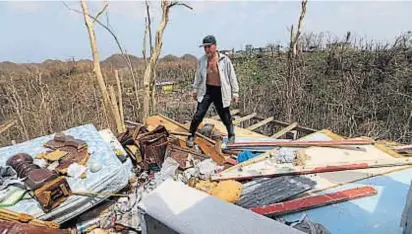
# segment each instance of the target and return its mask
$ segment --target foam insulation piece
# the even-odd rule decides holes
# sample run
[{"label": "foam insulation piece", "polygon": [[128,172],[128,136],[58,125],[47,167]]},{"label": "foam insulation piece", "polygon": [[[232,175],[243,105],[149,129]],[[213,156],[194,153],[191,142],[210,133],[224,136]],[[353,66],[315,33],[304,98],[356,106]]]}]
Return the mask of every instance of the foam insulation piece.
[{"label": "foam insulation piece", "polygon": [[[139,209],[144,213],[160,222],[174,231],[181,234],[222,234],[231,233],[244,234],[248,233],[261,234],[273,233],[274,231],[278,234],[302,234],[303,232],[276,221],[235,205],[226,202],[178,182],[168,179],[153,191],[142,199],[139,205]],[[147,229],[142,231],[147,234]]]}]

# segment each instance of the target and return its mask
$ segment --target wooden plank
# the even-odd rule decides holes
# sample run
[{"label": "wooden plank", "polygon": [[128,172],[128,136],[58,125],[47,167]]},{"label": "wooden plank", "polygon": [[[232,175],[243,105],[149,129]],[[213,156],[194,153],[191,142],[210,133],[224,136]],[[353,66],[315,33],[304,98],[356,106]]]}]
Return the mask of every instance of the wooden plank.
[{"label": "wooden plank", "polygon": [[196,137],[195,140],[195,144],[199,146],[199,147],[204,153],[205,154],[212,158],[216,163],[220,165],[224,164],[225,160],[224,156],[217,151],[216,152],[215,145],[209,142],[205,139],[198,137]]},{"label": "wooden plank", "polygon": [[400,146],[392,146],[391,149],[394,150],[400,151],[405,150],[412,150],[412,145],[404,145]]},{"label": "wooden plank", "polygon": [[237,125],[242,122],[253,118],[257,115],[257,113],[253,113],[248,115],[235,120],[233,122],[234,125]]},{"label": "wooden plank", "polygon": [[349,139],[345,140],[341,140],[319,141],[290,141],[268,142],[247,142],[231,143],[227,144],[227,148],[233,149],[231,148],[252,147],[260,147],[258,146],[266,147],[270,146],[277,147],[298,147],[321,146],[333,146],[356,145],[369,145],[375,142],[373,140],[365,139]]},{"label": "wooden plank", "polygon": [[[279,148],[274,148],[264,153],[246,161],[236,165],[223,171],[224,172],[232,171],[232,170],[247,166],[255,163],[260,162],[272,157],[276,157],[275,155]],[[327,136],[334,140],[340,140],[344,139],[344,138],[337,135],[328,130],[324,129],[319,131],[315,133],[312,133],[304,137],[299,139],[298,141],[305,140],[309,140],[316,134],[322,134]]]},{"label": "wooden plank", "polygon": [[[240,111],[239,109],[234,109],[236,110],[231,110],[230,112],[232,116],[237,114],[241,112]],[[211,119],[215,119],[216,120],[220,119],[219,115],[214,115],[216,116],[212,116]]]},{"label": "wooden plank", "polygon": [[[161,122],[166,122],[166,121],[170,123],[169,126],[171,124],[175,125],[174,129],[169,129],[166,125],[165,127],[170,131],[176,131],[185,132],[189,132],[189,128],[188,128],[182,124],[161,114],[157,115],[162,118]],[[217,143],[216,142],[208,137],[205,136],[197,132],[196,131],[196,136],[203,138],[209,142],[213,144]],[[147,121],[146,119],[146,123],[148,123]]]},{"label": "wooden plank", "polygon": [[297,154],[298,154],[298,158],[304,165],[323,164],[331,164],[337,162],[344,162],[342,161],[350,162],[362,160],[379,160],[394,159],[391,155],[381,150],[373,145],[366,145],[362,146],[359,146],[355,148],[342,147],[338,148],[324,147],[311,147],[299,150]]},{"label": "wooden plank", "polygon": [[278,148],[274,149],[273,149],[266,152],[253,158],[238,164],[231,167],[232,168],[225,169],[227,170],[220,172],[223,173],[235,171],[235,169],[237,169],[241,170],[241,168],[246,166],[251,165],[255,163],[260,162],[272,157],[272,154],[276,152],[279,149]]},{"label": "wooden plank", "polygon": [[249,130],[253,130],[252,131],[264,125],[265,125],[275,119],[273,118],[275,117],[271,117],[267,118],[257,123],[252,125],[245,129]]},{"label": "wooden plank", "polygon": [[0,125],[0,134],[1,134],[6,131],[10,128],[14,126],[16,123],[17,125],[17,121],[12,119],[13,120],[10,120]]},{"label": "wooden plank", "polygon": [[288,132],[292,130],[298,126],[298,124],[299,123],[295,122],[293,123],[277,132],[278,133],[273,134],[271,137],[276,139],[282,136]]},{"label": "wooden plank", "polygon": [[[235,126],[234,125],[234,129],[236,137],[244,137],[263,138],[269,138],[269,137],[246,129]],[[227,136],[227,132],[226,128],[222,122],[220,121],[208,118],[206,118],[203,120],[203,124],[209,123],[207,124],[213,124],[218,131],[224,136]]]},{"label": "wooden plank", "polygon": [[211,180],[226,180],[230,179],[237,180],[242,180],[251,179],[259,177],[266,177],[288,175],[303,175],[330,172],[344,171],[364,169],[373,168],[392,167],[412,165],[412,159],[406,158],[402,159],[374,160],[364,160],[353,162],[337,162],[333,164],[316,165],[302,166],[293,166],[279,165],[276,168],[275,164],[273,168],[263,169],[258,171],[254,170],[248,170],[244,168],[240,171],[223,172],[212,176]]},{"label": "wooden plank", "polygon": [[303,198],[288,201],[264,206],[251,208],[252,211],[259,214],[269,216],[276,216],[288,214],[306,210],[324,206],[343,202],[364,197],[376,195],[377,193],[376,189],[370,186],[361,187],[339,191],[338,192]]},{"label": "wooden plank", "polygon": [[168,133],[172,135],[187,136],[191,136],[191,134],[187,132],[181,132],[175,131],[171,131]]},{"label": "wooden plank", "polygon": [[[298,130],[303,131],[309,133],[317,132],[318,130],[311,128],[303,126],[298,125],[296,128]],[[290,123],[285,122],[277,120],[274,120],[270,122],[283,126],[285,126],[285,127],[290,125]],[[256,119],[263,120],[265,119],[265,117],[259,116],[255,116]]]}]

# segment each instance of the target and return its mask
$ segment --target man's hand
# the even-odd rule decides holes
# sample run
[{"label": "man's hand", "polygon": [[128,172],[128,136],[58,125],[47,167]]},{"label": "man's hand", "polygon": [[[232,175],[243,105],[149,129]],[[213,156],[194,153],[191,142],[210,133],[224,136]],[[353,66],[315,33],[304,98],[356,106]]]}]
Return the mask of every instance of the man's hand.
[{"label": "man's hand", "polygon": [[239,97],[233,97],[233,101],[234,103],[238,103],[239,101]]},{"label": "man's hand", "polygon": [[196,92],[192,94],[193,96],[193,98],[196,102],[197,100],[197,93]]}]

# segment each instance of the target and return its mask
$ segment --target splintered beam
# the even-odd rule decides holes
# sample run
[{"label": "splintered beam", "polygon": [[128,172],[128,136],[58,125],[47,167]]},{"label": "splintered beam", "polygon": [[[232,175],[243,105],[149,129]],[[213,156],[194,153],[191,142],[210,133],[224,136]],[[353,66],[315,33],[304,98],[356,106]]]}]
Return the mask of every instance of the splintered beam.
[{"label": "splintered beam", "polygon": [[298,124],[299,123],[295,122],[293,123],[277,132],[278,133],[273,134],[271,137],[276,139],[282,136],[288,132],[292,130],[298,126]]},{"label": "splintered beam", "polygon": [[273,118],[275,117],[271,117],[267,118],[259,122],[248,127],[247,130],[251,130],[252,131],[264,125],[265,125],[275,119]]},{"label": "splintered beam", "polygon": [[248,115],[235,120],[233,122],[234,125],[237,125],[242,122],[253,118],[257,115],[257,113],[253,113]]}]

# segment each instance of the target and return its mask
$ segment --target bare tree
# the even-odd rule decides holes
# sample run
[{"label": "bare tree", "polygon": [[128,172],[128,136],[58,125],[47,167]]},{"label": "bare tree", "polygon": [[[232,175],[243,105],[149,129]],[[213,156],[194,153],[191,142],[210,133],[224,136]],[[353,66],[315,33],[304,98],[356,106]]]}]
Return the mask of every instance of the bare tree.
[{"label": "bare tree", "polygon": [[143,103],[143,109],[142,122],[149,116],[150,104],[151,93],[154,86],[153,82],[154,78],[154,74],[157,62],[162,48],[163,42],[163,34],[168,22],[169,18],[169,12],[172,7],[177,5],[181,5],[186,7],[192,9],[191,7],[184,3],[179,2],[175,1],[161,0],[162,18],[159,26],[156,33],[155,46],[152,52],[151,51],[150,59],[145,69],[144,78],[144,87],[145,93]]},{"label": "bare tree", "polygon": [[291,26],[290,37],[290,42],[288,58],[288,74],[287,81],[286,104],[286,111],[287,121],[292,122],[293,120],[293,111],[296,105],[295,104],[298,98],[298,92],[300,89],[300,84],[301,80],[298,80],[297,75],[298,71],[296,59],[297,59],[297,51],[298,43],[302,30],[303,21],[306,13],[307,0],[302,0],[301,5],[301,10],[299,19],[298,24],[297,32],[295,34],[293,25]]},{"label": "bare tree", "polygon": [[[94,29],[94,21],[89,16],[89,12],[87,4],[85,0],[80,0],[84,18],[85,24],[88,32],[91,49],[93,60],[94,69],[93,70],[96,76],[103,98],[104,108],[107,110],[109,106],[110,101],[109,100],[109,95],[107,91],[106,85],[101,71],[99,53],[98,54],[97,42]],[[106,1],[102,10],[95,16],[99,16],[107,7],[108,3]]]},{"label": "bare tree", "polygon": [[[108,15],[106,13],[107,21],[107,25],[106,25],[99,20],[98,17],[103,14],[104,10],[107,13],[108,3],[109,2],[105,2],[105,4],[101,11],[95,16],[90,15],[88,11],[86,15],[92,19],[93,19],[92,23],[96,22],[97,23],[107,31],[114,39],[118,48],[121,53],[122,57],[125,61],[127,65],[130,72],[132,78],[135,91],[135,96],[137,103],[137,110],[140,110],[141,106],[140,105],[139,97],[138,93],[139,89],[138,83],[135,74],[135,70],[130,58],[130,56],[120,43],[120,41],[109,25],[109,19]],[[64,1],[63,3],[67,9],[81,14],[84,15],[84,12],[76,9],[70,8]],[[138,116],[137,112],[136,114],[135,112],[136,117]]]},{"label": "bare tree", "polygon": [[302,0],[301,5],[301,10],[299,19],[298,24],[298,26],[296,34],[294,32],[293,25],[291,26],[291,30],[290,47],[292,50],[292,56],[295,57],[296,57],[297,53],[298,42],[301,34],[302,32],[302,28],[303,22],[306,12],[307,0]]},{"label": "bare tree", "polygon": [[[145,69],[149,61],[146,57],[146,39],[147,33],[149,37],[149,41],[150,55],[152,55],[153,51],[152,30],[151,21],[150,6],[147,0],[145,2],[146,7],[145,28],[145,32],[143,41],[143,46],[145,65]],[[152,111],[156,111],[156,73],[154,72],[152,81],[151,86],[152,88],[151,93],[151,99]],[[153,69],[156,70],[156,68]]]},{"label": "bare tree", "polygon": [[85,0],[80,0],[81,5],[85,23],[86,27],[88,31],[93,60],[94,68],[93,70],[96,76],[100,89],[102,93],[104,108],[107,111],[111,104],[112,108],[110,108],[111,112],[110,112],[112,117],[111,119],[115,122],[118,132],[123,132],[123,121],[120,116],[119,110],[115,94],[114,93],[113,87],[110,87],[112,92],[110,94],[107,90],[106,84],[103,76],[101,71],[99,54],[97,47],[97,40],[95,34],[94,28],[94,24],[97,20],[100,15],[106,10],[108,6],[108,2],[106,1],[102,9],[98,13],[95,17],[91,18],[89,12],[87,4]]}]

